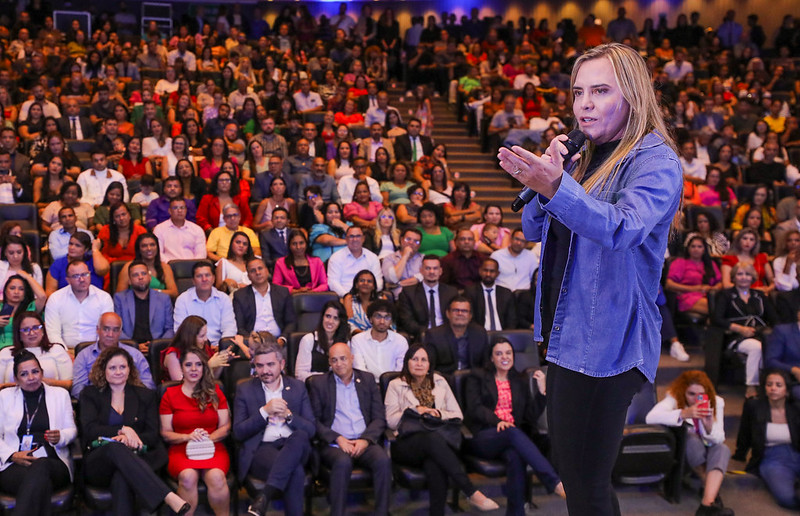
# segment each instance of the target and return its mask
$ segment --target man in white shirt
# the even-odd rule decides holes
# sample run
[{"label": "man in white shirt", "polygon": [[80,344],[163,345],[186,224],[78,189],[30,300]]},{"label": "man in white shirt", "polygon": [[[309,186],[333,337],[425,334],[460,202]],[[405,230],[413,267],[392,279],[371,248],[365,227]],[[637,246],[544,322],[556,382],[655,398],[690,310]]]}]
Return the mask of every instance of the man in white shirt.
[{"label": "man in white shirt", "polygon": [[23,102],[20,109],[18,121],[23,122],[27,119],[30,106],[33,102],[38,102],[43,105],[43,117],[52,117],[57,119],[61,118],[61,114],[57,105],[45,98],[45,89],[42,84],[36,83],[31,88],[31,93],[34,98]]},{"label": "man in white shirt", "polygon": [[378,299],[370,304],[366,313],[372,326],[370,330],[359,333],[351,338],[350,344],[354,359],[354,367],[372,374],[377,382],[382,373],[389,371],[401,371],[403,366],[403,359],[408,347],[408,343],[404,336],[390,329],[394,318],[394,307],[392,303],[383,299]]},{"label": "man in white shirt", "polygon": [[324,104],[320,96],[317,92],[311,91],[311,84],[308,78],[300,79],[300,91],[294,93],[293,98],[295,102],[296,108],[299,113],[309,113],[323,110]]},{"label": "man in white shirt", "polygon": [[345,2],[341,2],[339,7],[339,11],[337,15],[331,18],[330,22],[330,26],[334,32],[339,29],[343,30],[349,39],[352,29],[357,25],[354,19],[346,13],[347,5]]},{"label": "man in white shirt", "polygon": [[73,350],[80,342],[95,341],[97,322],[103,313],[114,311],[113,300],[109,294],[91,284],[91,274],[85,261],[77,260],[68,265],[66,275],[68,285],[58,290],[49,297],[45,309],[45,324],[48,337],[51,343],[64,345],[67,349]]},{"label": "man in white shirt", "polygon": [[193,72],[197,70],[196,55],[187,49],[187,41],[179,38],[177,48],[167,53],[167,62],[169,66],[174,66],[175,60],[180,57],[184,62],[186,70]]},{"label": "man in white shirt", "polygon": [[251,97],[256,103],[256,105],[260,105],[260,100],[255,92],[254,93],[250,87],[250,81],[248,77],[244,75],[240,75],[237,82],[237,89],[230,94],[228,98],[228,103],[232,109],[236,112],[240,111],[243,107],[246,99]]},{"label": "man in white shirt", "polygon": [[681,144],[680,153],[680,161],[683,171],[684,179],[695,184],[701,184],[705,182],[707,171],[706,166],[703,162],[696,158],[696,154],[695,143],[690,140]]},{"label": "man in white shirt", "polygon": [[385,91],[380,91],[377,96],[377,106],[374,106],[367,109],[365,116],[365,125],[370,126],[374,123],[379,123],[380,125],[385,127],[385,122],[386,114],[390,106],[388,105],[389,99],[388,93]]},{"label": "man in white shirt", "polygon": [[369,188],[371,201],[379,202],[383,202],[378,182],[371,177],[367,176],[368,165],[366,159],[362,157],[358,157],[353,160],[352,164],[355,174],[346,176],[339,179],[337,190],[342,205],[352,202],[355,189],[357,184],[361,181],[366,181]]},{"label": "man in white shirt", "polygon": [[170,200],[169,210],[170,218],[156,225],[153,232],[158,239],[162,260],[167,262],[177,259],[206,259],[207,253],[205,233],[200,226],[186,219],[187,212],[186,201],[181,196]]},{"label": "man in white shirt", "polygon": [[528,242],[521,228],[517,228],[512,232],[510,246],[495,251],[490,255],[499,264],[499,274],[496,281],[497,284],[513,291],[530,289],[532,280],[539,266],[540,244],[536,243],[532,250],[527,248]]},{"label": "man in white shirt", "polygon": [[402,232],[400,241],[401,249],[384,257],[382,261],[382,269],[387,289],[391,289],[395,297],[399,296],[403,287],[415,285],[421,281],[423,277],[420,271],[423,257],[418,251],[421,243],[422,233],[418,228],[407,228]]},{"label": "man in white shirt", "polygon": [[666,63],[663,70],[673,82],[677,82],[684,78],[688,73],[693,72],[693,66],[690,62],[686,61],[686,57],[687,53],[685,48],[681,47],[676,47],[674,54],[674,59]]},{"label": "man in white shirt", "polygon": [[196,262],[192,269],[193,286],[176,299],[174,313],[174,329],[176,333],[180,325],[187,316],[194,315],[204,318],[207,322],[207,333],[208,339],[213,345],[217,345],[222,337],[235,337],[238,333],[231,298],[214,287],[215,277],[212,263],[205,260]]},{"label": "man in white shirt", "polygon": [[126,179],[124,175],[117,171],[107,167],[107,159],[105,153],[101,150],[96,149],[91,152],[92,167],[82,172],[77,179],[77,184],[80,185],[83,192],[82,201],[95,207],[99,206],[102,202],[108,187],[111,183],[116,181],[121,183],[123,188],[123,202],[129,202],[129,196]]},{"label": "man in white shirt", "polygon": [[527,61],[524,65],[524,73],[515,76],[513,84],[513,89],[518,90],[523,90],[525,85],[530,82],[536,86],[540,86],[540,80],[536,73],[537,69],[536,64],[532,61]]},{"label": "man in white shirt", "polygon": [[383,278],[379,260],[373,252],[363,248],[364,240],[364,234],[361,228],[357,226],[350,226],[346,234],[346,247],[334,253],[328,261],[328,282],[330,289],[342,297],[351,290],[354,278],[361,270],[370,270],[376,278],[376,291],[383,291]]}]

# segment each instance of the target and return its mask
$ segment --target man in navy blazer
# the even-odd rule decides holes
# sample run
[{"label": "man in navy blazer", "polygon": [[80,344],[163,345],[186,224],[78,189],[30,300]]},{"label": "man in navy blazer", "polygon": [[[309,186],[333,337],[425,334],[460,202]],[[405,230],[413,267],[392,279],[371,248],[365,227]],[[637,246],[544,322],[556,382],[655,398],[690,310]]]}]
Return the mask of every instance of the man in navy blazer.
[{"label": "man in navy blazer", "polygon": [[[246,270],[252,285],[236,290],[233,297],[233,307],[239,335],[248,336],[254,331],[267,330],[277,338],[285,340],[282,335],[288,336],[294,329],[296,325],[296,316],[290,292],[286,287],[270,283],[269,271],[261,258],[251,258],[246,265]],[[259,312],[256,297],[263,298],[269,297],[270,304]],[[264,317],[265,313],[272,316]]]},{"label": "man in navy blazer", "polygon": [[274,270],[275,263],[279,258],[284,257],[289,253],[288,242],[288,235],[290,230],[287,226],[289,221],[289,214],[287,210],[279,206],[274,209],[272,213],[272,219],[273,227],[260,233],[259,237],[262,254],[264,261],[270,270]]},{"label": "man in navy blazer", "polygon": [[330,480],[330,515],[341,516],[346,514],[347,493],[354,463],[371,469],[375,494],[375,509],[372,514],[384,515],[388,513],[392,476],[391,461],[381,445],[383,433],[386,427],[385,410],[377,384],[373,375],[367,372],[353,369],[353,356],[347,343],[338,343],[331,346],[328,353],[331,370],[323,375],[315,375],[306,379],[316,422],[316,434],[320,442],[320,453],[322,461],[331,469]]},{"label": "man in navy blazer", "polygon": [[316,430],[312,408],[304,384],[298,380],[281,374],[286,364],[282,347],[273,343],[258,344],[252,351],[252,363],[256,377],[237,386],[233,422],[233,435],[241,444],[238,460],[238,476],[241,481],[248,475],[267,481],[263,492],[258,495],[249,508],[248,513],[257,516],[264,516],[271,500],[283,497],[286,515],[301,516],[303,512],[304,466],[311,452],[310,440]]},{"label": "man in navy blazer", "polygon": [[471,320],[472,316],[471,304],[468,298],[459,295],[452,299],[446,311],[446,321],[441,325],[426,332],[424,344],[437,371],[444,374],[451,374],[457,370],[483,367],[488,347],[488,336],[485,329]]},{"label": "man in navy blazer", "polygon": [[[144,353],[148,352],[150,342],[155,339],[172,338],[174,334],[173,321],[173,310],[170,297],[162,292],[150,288],[151,276],[147,265],[142,261],[137,259],[131,262],[128,268],[130,289],[114,294],[114,311],[122,318],[122,326],[121,339],[133,339],[139,346],[140,350]],[[139,318],[139,325],[137,325],[137,314]]]},{"label": "man in navy blazer", "polygon": [[786,371],[793,378],[795,383],[791,387],[792,394],[796,399],[800,399],[800,309],[797,313],[798,322],[776,325],[769,337],[764,359],[765,368],[777,368]]}]

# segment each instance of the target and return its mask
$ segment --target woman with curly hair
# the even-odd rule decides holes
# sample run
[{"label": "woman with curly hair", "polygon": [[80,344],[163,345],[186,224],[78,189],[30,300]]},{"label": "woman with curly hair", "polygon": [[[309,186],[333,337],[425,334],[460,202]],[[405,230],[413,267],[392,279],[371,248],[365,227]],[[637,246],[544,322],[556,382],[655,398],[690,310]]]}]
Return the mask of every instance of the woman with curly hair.
[{"label": "woman with curly hair", "polygon": [[158,398],[155,392],[142,386],[132,358],[124,348],[111,347],[100,353],[89,374],[91,384],[81,391],[79,412],[84,453],[86,479],[89,485],[111,488],[113,513],[117,515],[135,515],[136,499],[141,500],[147,512],[154,512],[163,504],[179,514],[186,514],[191,508],[185,500],[170,490],[157,473],[168,461],[158,429]]},{"label": "woman with curly hair", "polygon": [[201,475],[207,488],[209,505],[216,515],[225,515],[229,514],[230,494],[226,478],[230,465],[230,458],[223,442],[230,432],[231,424],[227,401],[222,391],[216,386],[206,353],[196,348],[183,351],[180,357],[180,367],[183,377],[181,384],[167,388],[160,402],[161,437],[169,444],[167,470],[170,476],[178,481],[178,495],[190,504],[193,513],[198,504],[197,485]]},{"label": "woman with curly hair", "polygon": [[[173,299],[177,298],[178,294],[178,290],[173,271],[170,265],[161,259],[159,240],[153,233],[145,232],[138,236],[135,243],[135,254],[134,259],[142,261],[147,266],[151,276],[150,288],[157,290],[169,295]],[[129,286],[130,280],[128,274],[128,270],[130,266],[130,262],[125,264],[119,275],[117,285],[117,292],[125,291]]]},{"label": "woman with curly hair", "polygon": [[724,421],[724,399],[718,396],[711,381],[703,371],[690,370],[684,372],[674,380],[668,389],[666,397],[656,405],[646,416],[646,423],[678,427],[688,423],[690,428],[686,433],[687,438],[685,455],[688,464],[703,481],[704,487],[701,504],[696,513],[698,515],[733,515],[733,511],[722,508],[718,495],[732,453],[725,444]]}]

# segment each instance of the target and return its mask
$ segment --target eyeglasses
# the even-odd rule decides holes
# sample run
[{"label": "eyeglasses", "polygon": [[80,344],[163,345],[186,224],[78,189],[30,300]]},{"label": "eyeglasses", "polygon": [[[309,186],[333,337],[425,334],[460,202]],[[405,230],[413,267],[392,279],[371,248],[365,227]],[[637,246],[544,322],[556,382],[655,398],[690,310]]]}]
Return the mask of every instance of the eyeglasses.
[{"label": "eyeglasses", "polygon": [[230,213],[222,215],[225,218],[232,218],[239,217],[240,215],[240,213]]},{"label": "eyeglasses", "polygon": [[76,281],[82,279],[87,278],[92,274],[89,272],[82,272],[84,273],[79,273],[73,274],[68,276],[69,279],[76,280]]},{"label": "eyeglasses", "polygon": [[378,320],[391,321],[392,319],[392,314],[374,313],[372,317]]},{"label": "eyeglasses", "polygon": [[216,181],[219,183],[230,183],[231,181],[231,179],[229,178],[220,178]]},{"label": "eyeglasses", "polygon": [[169,208],[171,209],[169,210],[176,211],[186,211],[186,206],[174,206]]},{"label": "eyeglasses", "polygon": [[43,325],[39,324],[40,325],[36,325],[24,328],[19,328],[19,332],[26,335],[31,333],[32,332],[37,332],[42,330],[43,329]]},{"label": "eyeglasses", "polygon": [[316,194],[311,194],[307,196],[307,199],[310,201],[317,199],[320,196]]},{"label": "eyeglasses", "polygon": [[354,235],[346,235],[346,238],[355,240],[363,238],[363,234],[358,234]]},{"label": "eyeglasses", "polygon": [[394,220],[394,216],[386,214],[382,215],[379,217],[382,219]]},{"label": "eyeglasses", "polygon": [[412,243],[418,245],[421,243],[420,239],[416,239],[408,237],[406,237],[402,240],[407,243]]}]

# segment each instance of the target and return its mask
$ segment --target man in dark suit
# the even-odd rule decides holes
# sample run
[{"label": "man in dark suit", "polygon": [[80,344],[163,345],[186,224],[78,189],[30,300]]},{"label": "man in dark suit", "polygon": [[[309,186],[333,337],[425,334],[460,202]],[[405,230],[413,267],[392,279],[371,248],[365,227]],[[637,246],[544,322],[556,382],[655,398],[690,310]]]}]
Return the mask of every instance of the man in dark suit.
[{"label": "man in dark suit", "polygon": [[[790,386],[792,394],[796,400],[800,394],[800,325],[796,322],[776,325],[769,337],[765,352],[764,361],[765,369],[776,368],[786,371],[794,383]],[[796,309],[797,321],[800,321],[800,309]]]},{"label": "man in dark suit", "polygon": [[241,481],[248,475],[266,481],[265,490],[255,498],[247,513],[257,516],[264,515],[271,500],[283,497],[286,515],[299,516],[303,514],[304,465],[307,461],[311,451],[310,439],[315,432],[314,416],[306,389],[301,381],[281,374],[286,364],[282,346],[270,343],[257,345],[252,351],[252,363],[256,377],[237,386],[233,424],[233,435],[241,444],[238,460],[238,477]]},{"label": "man in dark suit", "polygon": [[246,265],[247,273],[252,285],[237,290],[233,298],[233,306],[239,335],[248,336],[254,331],[267,330],[280,341],[286,342],[284,335],[288,335],[294,330],[296,323],[296,317],[290,293],[286,287],[269,283],[270,276],[268,269],[261,258],[251,258]]},{"label": "man in dark suit", "polygon": [[66,138],[84,140],[94,139],[95,133],[93,125],[90,119],[84,116],[80,116],[80,106],[77,99],[73,98],[69,98],[66,103],[64,116],[57,120],[57,125],[60,133]]},{"label": "man in dark suit", "polygon": [[289,215],[287,210],[279,206],[274,209],[272,213],[272,219],[273,227],[260,233],[259,238],[263,259],[270,270],[274,270],[275,263],[279,258],[284,257],[289,253],[288,244],[288,238],[289,228],[287,228],[289,220]]},{"label": "man in dark suit", "polygon": [[466,288],[464,294],[470,301],[473,308],[473,321],[482,326],[488,331],[517,329],[517,313],[514,294],[508,289],[497,284],[496,279],[499,274],[499,266],[497,261],[491,258],[486,258],[479,269],[480,282],[473,284]]},{"label": "man in dark suit", "polygon": [[[319,156],[326,157],[327,153],[327,146],[323,138],[319,137],[317,126],[311,122],[307,122],[303,124],[302,135],[309,143],[309,155],[315,157]],[[291,145],[288,153],[292,155],[297,153],[296,145]]]},{"label": "man in dark suit", "polygon": [[441,283],[442,268],[440,258],[435,255],[425,255],[422,260],[420,271],[422,282],[411,286],[404,287],[400,294],[398,304],[398,317],[399,329],[407,333],[414,340],[418,341],[423,330],[441,325],[444,321],[444,311],[443,307],[447,307],[452,299],[458,295],[458,291],[454,287]]},{"label": "man in dark suit", "polygon": [[174,334],[173,321],[173,311],[171,299],[167,294],[150,288],[151,275],[147,266],[143,261],[136,259],[128,267],[128,273],[130,289],[114,294],[114,310],[122,319],[122,327],[121,338],[135,340],[143,354],[148,352],[150,343],[153,339],[172,338]]},{"label": "man in dark suit", "polygon": [[488,339],[487,332],[479,325],[472,321],[472,311],[470,302],[465,296],[457,296],[451,300],[446,312],[447,320],[444,324],[426,332],[424,344],[437,371],[447,374],[463,369],[472,369],[483,366],[488,348]]},{"label": "man in dark suit", "polygon": [[377,83],[370,81],[367,85],[367,95],[361,95],[357,100],[357,108],[360,113],[364,114],[371,108],[378,107],[378,97],[379,89]]},{"label": "man in dark suit", "polygon": [[421,121],[417,118],[411,118],[407,124],[407,135],[398,136],[395,140],[395,154],[397,161],[416,162],[423,156],[431,156],[434,146],[430,137],[420,135],[421,125]]},{"label": "man in dark suit", "polygon": [[383,431],[386,427],[385,410],[374,376],[367,372],[353,369],[353,356],[347,343],[338,343],[331,346],[328,353],[331,370],[325,374],[312,376],[307,381],[312,408],[316,419],[316,435],[321,442],[320,451],[321,459],[331,470],[330,490],[331,516],[342,516],[346,514],[347,493],[354,463],[371,469],[376,500],[373,515],[388,515],[392,476],[391,461],[381,445]]}]

